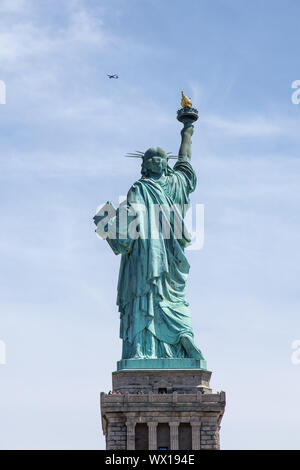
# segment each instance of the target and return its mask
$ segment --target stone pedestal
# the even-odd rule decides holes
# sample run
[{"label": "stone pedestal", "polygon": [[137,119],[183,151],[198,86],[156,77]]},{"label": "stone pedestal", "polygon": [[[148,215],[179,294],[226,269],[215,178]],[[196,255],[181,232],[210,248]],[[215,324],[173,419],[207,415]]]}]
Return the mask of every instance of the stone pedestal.
[{"label": "stone pedestal", "polygon": [[221,420],[225,409],[225,392],[212,393],[209,384],[211,371],[195,369],[174,370],[121,370],[113,373],[113,389],[112,394],[101,393],[101,410],[103,431],[106,437],[106,450],[185,450],[219,449],[220,445],[219,434]]}]

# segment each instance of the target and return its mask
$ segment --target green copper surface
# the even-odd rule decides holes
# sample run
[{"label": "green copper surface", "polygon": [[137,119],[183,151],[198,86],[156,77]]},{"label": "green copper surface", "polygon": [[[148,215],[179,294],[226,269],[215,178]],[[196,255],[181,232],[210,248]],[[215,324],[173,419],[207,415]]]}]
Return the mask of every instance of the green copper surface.
[{"label": "green copper surface", "polygon": [[207,370],[206,362],[204,359],[178,358],[161,358],[159,359],[123,359],[117,362],[117,370],[121,370],[154,369],[160,370],[167,369],[196,369]]},{"label": "green copper surface", "polygon": [[[129,190],[126,201],[119,206],[114,217],[107,221],[109,235],[106,239],[115,254],[121,254],[121,260],[118,284],[117,304],[120,314],[120,336],[123,341],[122,360],[118,362],[118,369],[176,369],[195,368],[206,369],[206,362],[194,341],[191,316],[186,296],[186,283],[190,266],[183,250],[192,242],[184,224],[184,217],[190,201],[188,195],[196,189],[196,175],[190,162],[191,156],[191,139],[194,119],[183,116],[179,118],[184,124],[181,134],[181,143],[178,159],[173,168],[168,165],[167,154],[160,148],[150,148],[143,154],[142,176]],[[163,219],[170,221],[168,237],[162,231]],[[138,237],[132,236],[132,225],[138,219]],[[158,231],[157,206],[161,212]],[[178,237],[177,227],[183,228],[182,235]],[[97,215],[94,219],[96,224],[101,220]]]}]

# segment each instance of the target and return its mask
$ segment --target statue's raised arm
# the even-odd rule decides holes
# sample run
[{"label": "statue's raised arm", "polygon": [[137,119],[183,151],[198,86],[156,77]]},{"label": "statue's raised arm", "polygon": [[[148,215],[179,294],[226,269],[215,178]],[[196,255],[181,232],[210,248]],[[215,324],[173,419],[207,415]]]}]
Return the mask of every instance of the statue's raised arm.
[{"label": "statue's raised arm", "polygon": [[181,143],[178,156],[180,161],[181,160],[190,160],[192,152],[191,147],[191,138],[193,134],[194,128],[192,121],[189,123],[185,122],[184,125],[183,129],[181,131]]},{"label": "statue's raised arm", "polygon": [[191,160],[191,138],[193,134],[194,128],[193,124],[198,118],[198,111],[192,107],[192,103],[190,99],[186,97],[182,90],[182,97],[181,104],[182,108],[178,110],[177,115],[177,119],[185,125],[181,131],[181,143],[178,156],[179,156],[179,160]]}]

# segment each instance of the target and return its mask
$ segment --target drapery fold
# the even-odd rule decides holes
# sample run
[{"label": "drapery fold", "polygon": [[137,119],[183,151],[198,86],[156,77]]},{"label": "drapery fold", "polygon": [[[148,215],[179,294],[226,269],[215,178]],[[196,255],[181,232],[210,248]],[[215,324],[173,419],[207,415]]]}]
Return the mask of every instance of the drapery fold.
[{"label": "drapery fold", "polygon": [[[191,316],[186,299],[186,282],[190,267],[183,250],[191,241],[184,223],[184,217],[189,204],[189,195],[196,187],[196,174],[188,161],[178,161],[168,175],[159,180],[143,177],[132,186],[128,193],[126,201],[120,205],[115,219],[110,221],[110,225],[117,222],[117,237],[109,242],[115,252],[122,255],[119,274],[117,302],[120,314],[120,336],[123,340],[123,359],[133,358],[174,357],[191,357],[191,350],[194,351],[194,357],[202,357],[194,343]],[[188,352],[183,345],[182,338],[188,339],[191,345]],[[160,214],[157,218],[158,208]]]}]

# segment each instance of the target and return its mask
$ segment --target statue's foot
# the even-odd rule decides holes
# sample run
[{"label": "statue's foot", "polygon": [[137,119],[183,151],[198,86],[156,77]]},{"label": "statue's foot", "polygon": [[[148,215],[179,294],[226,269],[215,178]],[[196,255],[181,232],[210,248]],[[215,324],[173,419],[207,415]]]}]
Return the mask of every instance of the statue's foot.
[{"label": "statue's foot", "polygon": [[185,335],[181,337],[181,342],[189,358],[201,359],[205,359],[204,358],[201,352],[196,346],[193,341],[193,339],[189,336]]}]

